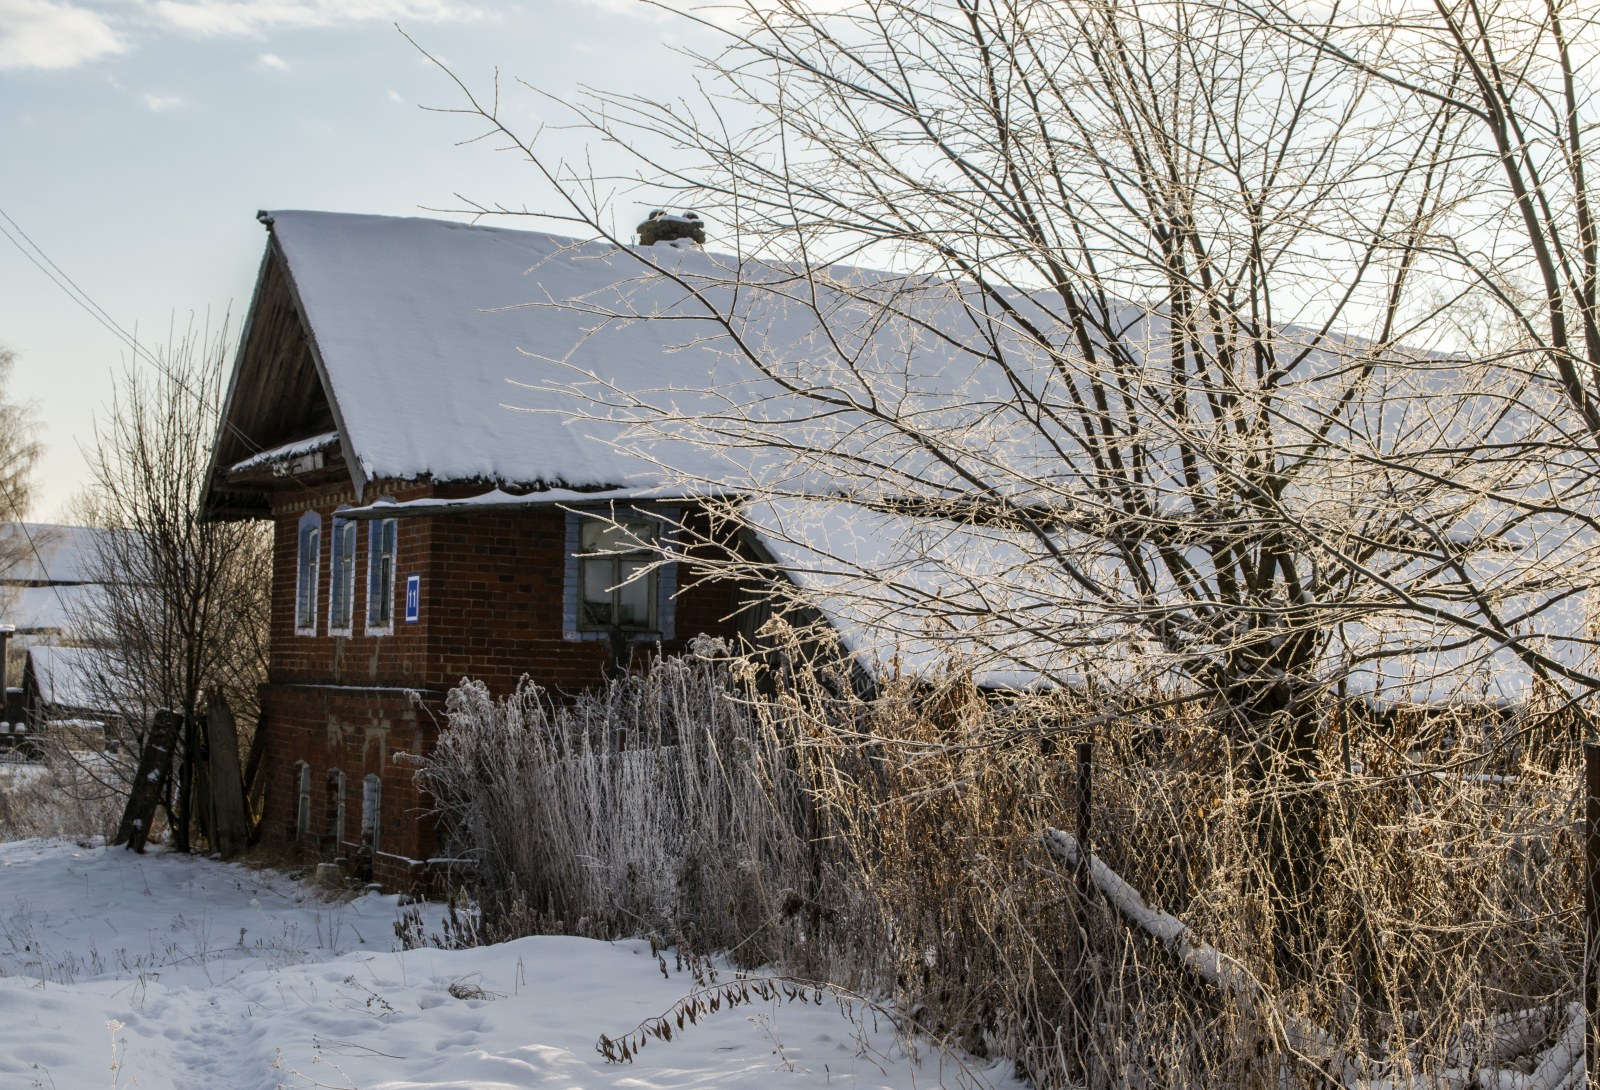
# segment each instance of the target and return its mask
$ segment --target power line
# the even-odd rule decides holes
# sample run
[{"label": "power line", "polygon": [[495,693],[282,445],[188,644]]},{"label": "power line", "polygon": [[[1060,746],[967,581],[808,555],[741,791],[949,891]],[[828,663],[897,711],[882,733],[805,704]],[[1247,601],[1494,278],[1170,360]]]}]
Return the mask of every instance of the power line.
[{"label": "power line", "polygon": [[[153,354],[126,330],[62,269],[20,226],[4,209],[0,207],[0,215],[17,234],[0,225],[0,231],[17,250],[98,323],[127,345],[138,356],[144,359],[190,396],[207,412],[214,413],[220,410],[172,373],[161,359]],[[28,245],[23,245],[16,236],[20,236]]]},{"label": "power line", "polygon": [[[220,405],[214,404],[174,373],[164,361],[144,347],[62,269],[20,226],[1,206],[0,214],[17,234],[0,225],[0,231],[13,246],[49,279],[100,324],[124,342],[138,356],[143,358],[177,388],[191,397],[206,413],[217,415],[222,426],[241,441],[252,455],[262,453],[265,449],[230,421],[222,417]],[[288,477],[301,484],[299,475],[291,472]],[[19,234],[27,246],[17,240]]]}]

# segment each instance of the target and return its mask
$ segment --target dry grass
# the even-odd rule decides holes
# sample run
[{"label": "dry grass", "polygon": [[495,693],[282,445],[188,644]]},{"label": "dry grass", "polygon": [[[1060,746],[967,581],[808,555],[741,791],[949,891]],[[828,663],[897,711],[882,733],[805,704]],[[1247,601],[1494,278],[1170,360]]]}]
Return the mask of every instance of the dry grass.
[{"label": "dry grass", "polygon": [[[1246,775],[1236,739],[1194,707],[1127,715],[1094,728],[1093,851],[1144,897],[1261,984],[1253,995],[1226,994],[1183,967],[1096,895],[1082,896],[1071,872],[1040,844],[1045,828],[1071,828],[1078,800],[1069,726],[1104,709],[1080,697],[996,704],[955,679],[941,689],[895,684],[868,705],[814,681],[757,690],[753,675],[702,648],[558,710],[532,689],[502,703],[469,686],[451,695],[451,726],[424,777],[479,866],[490,936],[549,929],[599,935],[643,933],[887,997],[915,1025],[978,1054],[1010,1056],[1036,1086],[1289,1086],[1326,1084],[1327,1058],[1291,1054],[1283,1011],[1319,1027],[1361,1075],[1429,1079],[1453,1065],[1526,1063],[1488,1040],[1484,1019],[1513,1014],[1523,1055],[1549,1044],[1578,986],[1581,952],[1576,751],[1570,725],[1528,712],[1509,719],[1470,709],[1378,723],[1330,716],[1312,785],[1300,789]],[[1261,838],[1262,816],[1280,807],[1316,830],[1322,848],[1306,918],[1313,937],[1303,972],[1283,978],[1274,955],[1273,865]]]},{"label": "dry grass", "polygon": [[15,840],[39,837],[110,838],[115,832],[126,799],[116,793],[107,791],[80,759],[68,760],[47,758],[40,763],[0,763],[0,840]]}]

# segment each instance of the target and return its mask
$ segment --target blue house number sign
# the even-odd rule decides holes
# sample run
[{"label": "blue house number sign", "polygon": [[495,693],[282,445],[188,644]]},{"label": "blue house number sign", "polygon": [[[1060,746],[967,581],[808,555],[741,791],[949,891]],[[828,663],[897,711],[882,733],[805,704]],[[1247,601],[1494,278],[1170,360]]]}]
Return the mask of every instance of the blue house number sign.
[{"label": "blue house number sign", "polygon": [[406,623],[418,623],[420,615],[420,574],[411,574],[406,577],[405,607],[404,618]]}]

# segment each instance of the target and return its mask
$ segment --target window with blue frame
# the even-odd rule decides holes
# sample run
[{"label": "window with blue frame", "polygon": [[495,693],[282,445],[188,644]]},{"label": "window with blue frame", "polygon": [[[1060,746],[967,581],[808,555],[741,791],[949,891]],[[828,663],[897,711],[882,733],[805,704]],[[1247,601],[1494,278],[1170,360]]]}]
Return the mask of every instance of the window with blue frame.
[{"label": "window with blue frame", "polygon": [[330,601],[329,624],[330,634],[349,634],[352,626],[355,590],[355,561],[357,537],[357,525],[355,521],[340,518],[336,515],[333,521],[330,585]]},{"label": "window with blue frame", "polygon": [[295,612],[295,629],[298,634],[314,636],[316,629],[318,584],[320,576],[321,516],[315,512],[308,512],[300,519],[298,537],[297,586]]},{"label": "window with blue frame", "polygon": [[665,509],[648,513],[625,508],[615,510],[568,513],[567,560],[563,616],[564,637],[573,640],[602,640],[619,636],[632,639],[674,639],[676,564],[664,558],[677,512]]},{"label": "window with blue frame", "polygon": [[372,521],[369,525],[369,550],[366,627],[369,634],[385,634],[392,631],[394,621],[396,556],[397,552],[397,521],[392,519]]}]

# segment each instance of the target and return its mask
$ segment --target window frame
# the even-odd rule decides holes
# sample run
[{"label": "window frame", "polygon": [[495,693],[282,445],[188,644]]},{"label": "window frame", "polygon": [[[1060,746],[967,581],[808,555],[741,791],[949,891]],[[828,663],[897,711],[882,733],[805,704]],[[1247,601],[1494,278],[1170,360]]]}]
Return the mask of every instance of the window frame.
[{"label": "window frame", "polygon": [[318,609],[317,604],[321,570],[322,516],[317,511],[308,511],[299,520],[297,534],[296,587],[294,626],[296,635],[315,636],[317,632]]},{"label": "window frame", "polygon": [[[616,630],[626,634],[659,632],[658,567],[647,567],[644,572],[626,580],[622,578],[623,564],[642,561],[649,565],[659,560],[659,523],[646,518],[620,514],[608,519],[591,518],[579,524],[579,550],[577,554],[578,606],[577,628],[581,632],[609,633]],[[602,624],[587,621],[584,614],[589,600],[588,589],[598,581],[609,598],[612,616],[620,614],[623,597],[622,588],[641,580],[645,583],[644,594],[647,615],[644,623],[636,625]],[[583,545],[584,532],[593,528],[603,532],[614,527],[641,542],[638,548],[601,552]],[[648,530],[648,538],[640,529]]]},{"label": "window frame", "polygon": [[[604,508],[574,509],[567,510],[564,599],[563,604],[563,639],[578,641],[605,641],[617,634],[628,641],[658,641],[675,639],[677,562],[662,559],[673,544],[673,529],[680,513],[674,509],[613,506]],[[582,548],[583,526],[638,523],[650,526],[653,545],[611,554],[613,566],[629,558],[649,558],[652,567],[640,577],[647,581],[646,593],[650,616],[647,627],[584,624],[584,591],[591,583],[594,557]],[[622,582],[608,583],[614,591]]]},{"label": "window frame", "polygon": [[[393,634],[395,622],[396,586],[398,575],[398,519],[390,518],[369,521],[368,537],[365,615],[365,630],[368,635],[384,636]],[[386,618],[374,618],[375,591],[379,591],[377,599],[387,605]],[[387,585],[379,578],[381,561],[386,555],[389,563]],[[385,554],[384,549],[386,542],[390,550]]]},{"label": "window frame", "polygon": [[361,838],[363,845],[369,846],[375,856],[379,850],[381,826],[382,777],[375,773],[368,773],[363,780],[363,796]]},{"label": "window frame", "polygon": [[329,768],[327,780],[332,789],[334,804],[332,810],[329,833],[333,848],[337,851],[343,841],[346,816],[346,795],[347,777],[343,770],[338,768]]},{"label": "window frame", "polygon": [[[328,635],[348,636],[353,633],[355,610],[356,558],[359,540],[359,522],[342,517],[336,512],[333,517],[329,546],[329,573],[330,589],[328,605]],[[342,605],[344,612],[343,617],[338,613]],[[341,506],[340,511],[348,509]]]},{"label": "window frame", "polygon": [[297,846],[302,846],[309,835],[311,826],[312,791],[313,791],[311,766],[305,760],[298,760],[294,765],[297,779],[296,828],[295,839]]}]

